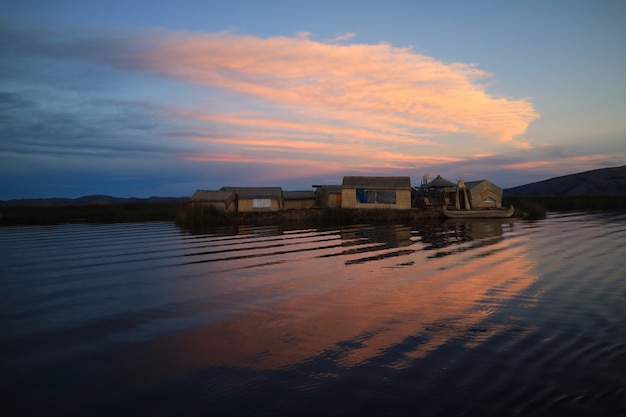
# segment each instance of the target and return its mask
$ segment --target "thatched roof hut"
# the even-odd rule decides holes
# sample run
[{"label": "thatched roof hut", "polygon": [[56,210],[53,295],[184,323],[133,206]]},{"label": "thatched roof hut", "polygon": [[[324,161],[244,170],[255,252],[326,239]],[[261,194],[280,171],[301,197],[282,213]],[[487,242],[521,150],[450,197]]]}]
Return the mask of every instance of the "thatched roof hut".
[{"label": "thatched roof hut", "polygon": [[347,176],[343,178],[341,198],[341,207],[346,208],[361,208],[374,209],[378,208],[393,209],[411,209],[411,186],[410,177],[379,177],[357,176]]},{"label": "thatched roof hut", "polygon": [[237,210],[236,194],[234,191],[218,190],[197,190],[190,199],[192,206],[212,207],[220,211],[227,212],[233,212]]},{"label": "thatched roof hut", "polygon": [[315,193],[318,205],[322,207],[338,208],[341,207],[341,195],[342,185],[312,185],[316,189]]},{"label": "thatched roof hut", "polygon": [[283,192],[281,187],[222,187],[221,191],[234,191],[237,196],[238,212],[263,211],[280,211],[283,207]]},{"label": "thatched roof hut", "polygon": [[456,187],[456,184],[438,175],[435,179],[424,185],[423,184],[421,188],[441,188],[452,187]]},{"label": "thatched roof hut", "polygon": [[315,192],[311,190],[305,191],[283,191],[284,207],[286,209],[305,209],[314,207],[316,204],[316,197]]},{"label": "thatched roof hut", "polygon": [[464,182],[469,195],[470,204],[472,208],[487,207],[495,207],[497,208],[502,207],[502,201],[503,191],[501,188],[487,180],[482,180],[478,181]]},{"label": "thatched roof hut", "polygon": [[438,206],[449,205],[454,196],[456,189],[456,184],[438,175],[435,179],[421,186],[418,195],[418,205],[429,207]]}]

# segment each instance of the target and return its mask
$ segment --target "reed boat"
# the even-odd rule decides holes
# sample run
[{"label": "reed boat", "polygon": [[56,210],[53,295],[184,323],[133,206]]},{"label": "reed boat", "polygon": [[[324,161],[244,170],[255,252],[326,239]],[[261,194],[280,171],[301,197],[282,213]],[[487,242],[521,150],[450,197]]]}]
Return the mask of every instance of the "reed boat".
[{"label": "reed boat", "polygon": [[514,210],[513,204],[508,208],[497,209],[495,208],[479,208],[458,210],[456,209],[449,209],[444,206],[442,208],[444,216],[451,219],[480,218],[507,218],[512,217]]}]

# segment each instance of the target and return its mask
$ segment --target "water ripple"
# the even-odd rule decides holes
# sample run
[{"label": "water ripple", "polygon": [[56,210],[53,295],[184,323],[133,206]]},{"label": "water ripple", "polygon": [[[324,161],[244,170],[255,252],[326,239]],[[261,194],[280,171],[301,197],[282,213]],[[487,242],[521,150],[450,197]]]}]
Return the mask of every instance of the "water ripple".
[{"label": "water ripple", "polygon": [[221,227],[209,232],[183,230],[168,222],[100,225],[73,224],[52,227],[0,227],[0,291],[3,300],[0,310],[0,367],[7,382],[5,408],[11,415],[380,415],[621,415],[626,409],[626,230],[626,212],[572,213],[551,213],[541,221],[452,221],[393,226],[356,225],[340,228],[287,230],[280,227]]}]

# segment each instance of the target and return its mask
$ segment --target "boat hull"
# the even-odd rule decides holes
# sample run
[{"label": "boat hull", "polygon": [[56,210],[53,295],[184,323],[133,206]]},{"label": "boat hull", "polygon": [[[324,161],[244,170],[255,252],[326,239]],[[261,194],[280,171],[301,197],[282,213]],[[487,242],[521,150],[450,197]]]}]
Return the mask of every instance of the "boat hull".
[{"label": "boat hull", "polygon": [[475,218],[507,218],[512,217],[514,212],[514,208],[512,204],[508,209],[479,209],[457,210],[449,210],[444,205],[443,210],[443,215],[448,218],[456,219]]}]

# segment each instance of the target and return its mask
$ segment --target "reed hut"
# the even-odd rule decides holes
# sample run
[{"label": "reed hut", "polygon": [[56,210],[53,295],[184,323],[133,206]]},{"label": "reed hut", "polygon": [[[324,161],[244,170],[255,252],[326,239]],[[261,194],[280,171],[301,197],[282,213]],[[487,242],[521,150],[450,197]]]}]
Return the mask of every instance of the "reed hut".
[{"label": "reed hut", "polygon": [[411,209],[411,186],[410,177],[378,177],[356,176],[345,176],[343,180],[341,195],[341,208],[389,209]]},{"label": "reed hut", "polygon": [[236,194],[234,191],[218,190],[197,190],[190,199],[191,207],[204,207],[209,208],[209,207],[221,212],[233,212],[237,211],[237,205]]},{"label": "reed hut", "polygon": [[485,208],[489,207],[498,208],[502,207],[502,201],[503,191],[501,188],[487,180],[483,180],[479,181],[465,182],[465,186],[469,195],[470,204],[472,208]]},{"label": "reed hut", "polygon": [[284,206],[283,192],[281,187],[222,187],[221,191],[232,191],[236,193],[237,197],[237,208],[238,212],[276,211],[282,210]]},{"label": "reed hut", "polygon": [[456,190],[456,185],[450,181],[438,175],[434,180],[427,182],[420,187],[419,194],[422,200],[420,203],[427,207],[450,205],[450,201],[454,199]]},{"label": "reed hut", "polygon": [[342,185],[315,185],[312,187],[316,188],[315,195],[316,195],[317,205],[321,207],[337,208],[341,208],[341,195]]},{"label": "reed hut", "polygon": [[316,203],[316,196],[314,191],[283,191],[284,207],[286,209],[306,209],[315,207]]}]

